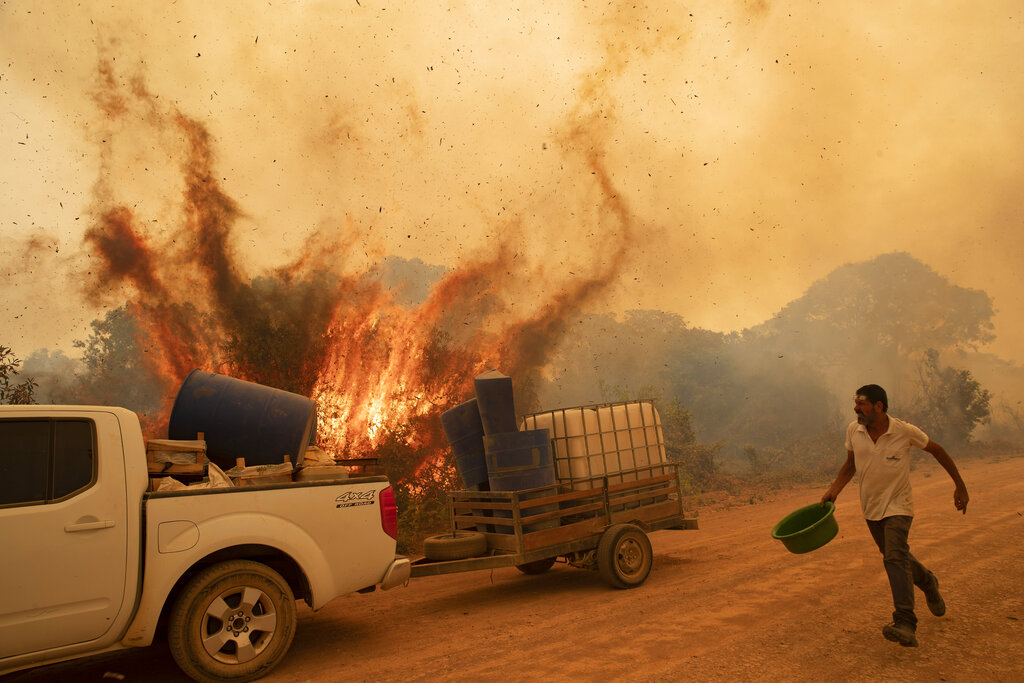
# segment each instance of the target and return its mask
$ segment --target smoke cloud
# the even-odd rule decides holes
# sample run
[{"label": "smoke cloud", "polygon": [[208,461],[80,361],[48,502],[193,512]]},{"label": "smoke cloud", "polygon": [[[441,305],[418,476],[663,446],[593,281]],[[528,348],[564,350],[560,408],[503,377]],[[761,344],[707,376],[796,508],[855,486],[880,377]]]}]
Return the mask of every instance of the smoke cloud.
[{"label": "smoke cloud", "polygon": [[[505,304],[524,321],[559,303],[534,284],[547,281],[560,291],[578,275],[609,284],[562,294],[568,307],[661,309],[681,314],[689,324],[727,332],[760,324],[840,265],[895,251],[909,252],[958,285],[988,292],[996,307],[994,352],[1020,362],[1024,326],[1014,307],[1024,234],[1017,190],[1024,164],[1015,138],[1022,127],[1024,21],[1016,3],[868,4],[663,2],[562,5],[523,1],[495,9],[471,4],[353,2],[236,6],[187,1],[156,7],[19,2],[0,9],[4,112],[0,122],[12,152],[0,175],[7,202],[2,220],[4,288],[25,310],[7,305],[7,342],[30,349],[80,339],[102,305],[124,299],[123,285],[79,297],[77,272],[112,272],[118,262],[77,255],[83,238],[112,206],[131,211],[130,231],[158,253],[229,257],[209,264],[221,277],[196,283],[225,300],[252,274],[332,258],[348,273],[363,271],[389,253],[449,267],[475,260],[503,237],[515,262],[530,264],[514,273],[520,295]],[[171,126],[104,124],[171,116],[182,117]],[[164,276],[149,284],[137,272],[123,274],[140,287],[173,287]],[[200,237],[183,245],[173,229],[184,222]],[[50,246],[45,252],[26,250],[25,238]],[[55,288],[68,294],[60,302],[40,293]],[[205,149],[216,154],[216,163],[196,163]],[[25,253],[42,260],[33,268],[22,267]],[[201,204],[215,215],[188,214]]]}]

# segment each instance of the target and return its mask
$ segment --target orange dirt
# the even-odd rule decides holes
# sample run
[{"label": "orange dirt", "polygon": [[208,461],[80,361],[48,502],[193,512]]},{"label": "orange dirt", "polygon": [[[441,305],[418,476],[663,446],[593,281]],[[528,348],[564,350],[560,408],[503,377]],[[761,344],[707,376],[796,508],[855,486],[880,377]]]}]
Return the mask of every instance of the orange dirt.
[{"label": "orange dirt", "polygon": [[[779,491],[767,503],[700,510],[701,530],[653,532],[654,568],[647,582],[635,590],[612,590],[594,573],[558,564],[545,575],[525,576],[513,568],[415,579],[405,588],[341,598],[317,613],[301,608],[298,634],[289,654],[267,681],[414,680],[790,680],[819,682],[823,680],[1024,681],[1024,457],[969,460],[959,463],[972,498],[966,517],[954,510],[949,476],[923,453],[915,454],[920,467],[912,473],[917,514],[911,533],[911,549],[940,579],[949,612],[935,619],[918,600],[920,648],[903,648],[884,639],[880,631],[893,609],[881,558],[861,518],[855,482],[840,497],[837,508],[839,535],[826,547],[805,555],[793,555],[769,536],[772,525],[792,510],[818,500],[826,485]],[[14,674],[13,679],[30,681],[99,680],[108,672],[129,681],[182,681],[164,645]]]}]

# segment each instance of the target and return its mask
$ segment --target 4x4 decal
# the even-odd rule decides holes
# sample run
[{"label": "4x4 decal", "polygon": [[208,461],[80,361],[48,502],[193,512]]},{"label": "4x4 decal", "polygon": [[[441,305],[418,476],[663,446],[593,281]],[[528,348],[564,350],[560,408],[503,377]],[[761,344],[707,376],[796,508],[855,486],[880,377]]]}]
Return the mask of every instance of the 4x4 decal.
[{"label": "4x4 decal", "polygon": [[339,495],[334,501],[337,503],[336,508],[344,508],[365,505],[374,505],[376,492],[372,490],[369,491],[359,492],[346,491]]}]

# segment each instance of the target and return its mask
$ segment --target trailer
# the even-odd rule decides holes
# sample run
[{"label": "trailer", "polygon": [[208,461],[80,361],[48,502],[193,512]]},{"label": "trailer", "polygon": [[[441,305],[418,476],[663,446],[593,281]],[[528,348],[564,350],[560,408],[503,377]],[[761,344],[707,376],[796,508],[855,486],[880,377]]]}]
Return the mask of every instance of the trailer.
[{"label": "trailer", "polygon": [[514,566],[528,575],[546,572],[558,559],[576,567],[598,571],[604,581],[616,588],[634,588],[644,583],[652,567],[653,555],[648,534],[662,529],[691,530],[699,528],[696,514],[684,511],[677,463],[662,462],[591,478],[587,481],[559,482],[555,486],[516,491],[449,491],[450,533],[429,538],[424,543],[425,556],[412,560],[411,577],[420,577]]}]

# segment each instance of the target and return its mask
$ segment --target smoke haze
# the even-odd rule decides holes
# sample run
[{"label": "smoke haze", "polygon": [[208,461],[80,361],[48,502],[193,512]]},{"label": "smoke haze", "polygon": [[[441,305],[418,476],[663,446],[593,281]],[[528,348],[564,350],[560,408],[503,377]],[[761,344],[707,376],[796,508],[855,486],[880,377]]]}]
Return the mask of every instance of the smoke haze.
[{"label": "smoke haze", "polygon": [[[0,221],[5,342],[23,353],[85,337],[91,320],[126,299],[131,286],[150,293],[171,286],[153,266],[96,281],[119,264],[82,247],[120,239],[95,227],[126,222],[165,255],[223,254],[221,287],[269,270],[331,260],[335,272],[363,272],[388,254],[451,267],[492,254],[499,240],[517,265],[517,320],[557,320],[556,306],[671,311],[695,326],[727,332],[763,323],[840,265],[906,250],[958,286],[982,290],[994,298],[995,339],[985,348],[1020,363],[1024,328],[1015,306],[1024,233],[1018,199],[1022,170],[1024,16],[1016,2],[920,4],[716,3],[507,4],[501,13],[481,3],[384,3],[356,0],[260,5],[193,2],[115,9],[104,3],[13,2],[0,9],[0,53],[3,57],[0,128],[9,150],[0,178],[6,201]],[[188,211],[215,190],[219,215],[212,222]],[[181,224],[215,243],[176,244]],[[215,155],[215,163],[195,165],[197,149]],[[571,288],[577,275],[602,286]],[[231,225],[229,237],[207,227]]]}]

